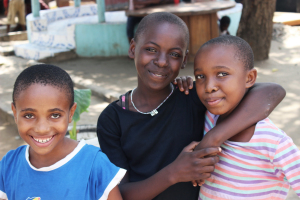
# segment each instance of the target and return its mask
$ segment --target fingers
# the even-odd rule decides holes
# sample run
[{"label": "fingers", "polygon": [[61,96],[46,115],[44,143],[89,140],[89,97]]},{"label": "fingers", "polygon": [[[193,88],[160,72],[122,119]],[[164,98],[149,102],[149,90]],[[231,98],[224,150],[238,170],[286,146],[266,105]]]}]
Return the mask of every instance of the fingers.
[{"label": "fingers", "polygon": [[205,182],[205,180],[198,180],[196,181],[198,186],[202,186]]},{"label": "fingers", "polygon": [[176,85],[177,85],[177,80],[176,79],[178,78],[174,79],[173,84]]},{"label": "fingers", "polygon": [[211,173],[203,173],[201,174],[199,179],[206,179],[210,177],[211,175]]},{"label": "fingers", "polygon": [[219,147],[211,147],[209,148],[208,148],[197,150],[194,152],[198,158],[202,158],[206,156],[212,155],[216,154],[215,155],[221,152],[221,148]]},{"label": "fingers", "polygon": [[192,142],[187,146],[184,148],[182,152],[193,152],[194,148],[201,142],[192,141],[194,142]]},{"label": "fingers", "polygon": [[195,187],[198,186],[202,186],[205,182],[205,180],[201,180],[203,179],[199,180],[196,181],[196,180],[191,181],[193,186]]},{"label": "fingers", "polygon": [[217,163],[219,162],[219,157],[217,156],[213,156],[215,157],[211,157],[199,159],[200,161],[201,159],[201,166],[213,166]]},{"label": "fingers", "polygon": [[188,88],[191,89],[193,88],[193,78],[191,76],[187,76],[187,80]]},{"label": "fingers", "polygon": [[176,85],[178,85],[180,91],[185,93],[187,96],[189,93],[189,89],[192,89],[193,87],[193,78],[190,76],[181,76],[183,77],[178,77],[172,82]]},{"label": "fingers", "polygon": [[184,90],[183,86],[182,79],[181,77],[177,78],[176,77],[177,84],[179,88],[179,89],[182,93]]},{"label": "fingers", "polygon": [[181,77],[182,81],[182,86],[185,94],[188,95],[189,94],[189,90],[188,86],[187,79],[186,77]]},{"label": "fingers", "polygon": [[193,186],[196,187],[198,183],[196,183],[198,182],[194,180],[192,181],[191,181]]}]

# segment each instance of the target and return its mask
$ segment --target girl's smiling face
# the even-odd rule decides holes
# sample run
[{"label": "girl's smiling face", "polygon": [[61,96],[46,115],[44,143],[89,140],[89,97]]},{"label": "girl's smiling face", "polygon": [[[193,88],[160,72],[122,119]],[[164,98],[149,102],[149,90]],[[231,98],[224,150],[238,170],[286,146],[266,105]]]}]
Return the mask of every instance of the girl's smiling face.
[{"label": "girl's smiling face", "polygon": [[70,109],[70,101],[64,90],[49,85],[33,84],[19,94],[14,104],[12,104],[12,108],[20,136],[24,141],[30,145],[30,156],[34,155],[43,156],[54,156],[60,155],[60,153],[63,148],[63,144],[68,125],[71,121],[76,108],[76,102]]},{"label": "girl's smiling face", "polygon": [[138,36],[138,41],[132,41],[130,45],[129,56],[134,59],[136,68],[138,73],[138,83],[143,85],[154,90],[157,90],[165,88],[178,76],[180,68],[184,67],[186,63],[187,48],[187,44],[185,40],[185,33],[180,29],[178,25],[166,23],[159,23],[161,24],[149,26],[143,33]]},{"label": "girl's smiling face", "polygon": [[236,58],[236,48],[232,45],[221,45],[211,44],[200,49],[196,56],[194,66],[194,73],[196,81],[196,88],[198,96],[207,109],[212,113],[216,115],[224,115],[221,117],[224,117],[234,110],[245,94],[248,88],[249,88],[255,83],[256,77],[256,69],[246,70],[243,62]]}]

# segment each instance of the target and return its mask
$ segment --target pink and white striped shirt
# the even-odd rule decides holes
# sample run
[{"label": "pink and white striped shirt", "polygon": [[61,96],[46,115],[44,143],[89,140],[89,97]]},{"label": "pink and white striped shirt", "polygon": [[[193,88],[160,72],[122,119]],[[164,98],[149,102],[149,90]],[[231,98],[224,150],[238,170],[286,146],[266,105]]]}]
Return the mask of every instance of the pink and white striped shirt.
[{"label": "pink and white striped shirt", "polygon": [[[206,180],[204,185],[200,188],[199,200],[217,199],[220,200],[228,199],[233,200],[237,199],[256,200],[268,199],[277,200],[285,199],[291,186],[300,198],[300,152],[293,142],[291,138],[273,124],[270,119],[266,119],[259,121],[256,125],[254,134],[249,142],[239,142],[227,141],[221,146],[222,152],[218,154],[220,161],[216,164],[215,169],[210,178]],[[218,117],[206,111],[205,128],[204,134],[214,127]]]}]

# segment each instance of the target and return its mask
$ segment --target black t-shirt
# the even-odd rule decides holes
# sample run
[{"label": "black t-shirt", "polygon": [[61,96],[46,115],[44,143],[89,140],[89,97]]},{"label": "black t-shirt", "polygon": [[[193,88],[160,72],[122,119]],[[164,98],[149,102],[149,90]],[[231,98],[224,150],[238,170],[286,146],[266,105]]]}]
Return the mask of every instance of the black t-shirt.
[{"label": "black t-shirt", "polygon": [[[176,159],[185,146],[189,144],[193,141],[200,141],[203,136],[203,131],[205,108],[198,97],[194,86],[189,95],[184,95],[177,87],[167,101],[158,109],[158,114],[152,117],[150,114],[146,115],[124,109],[118,105],[116,101],[110,104],[101,114],[98,120],[97,129],[97,133],[101,149],[107,155],[111,162],[120,167],[128,170],[129,174],[129,181],[134,182],[143,180],[153,175]],[[155,198],[155,200],[180,200],[185,199],[194,200],[198,199],[199,187],[193,187],[190,181],[185,183],[178,183],[170,187]]]}]

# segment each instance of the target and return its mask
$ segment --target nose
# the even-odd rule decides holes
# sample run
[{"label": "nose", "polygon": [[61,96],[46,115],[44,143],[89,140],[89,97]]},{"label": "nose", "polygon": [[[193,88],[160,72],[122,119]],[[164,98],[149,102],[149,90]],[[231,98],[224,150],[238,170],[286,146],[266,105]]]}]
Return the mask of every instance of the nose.
[{"label": "nose", "polygon": [[168,66],[168,57],[166,53],[161,53],[163,52],[159,53],[157,58],[154,60],[154,64],[155,64],[159,67],[164,67]]},{"label": "nose", "polygon": [[45,134],[49,132],[50,131],[50,127],[49,123],[47,119],[43,119],[41,118],[39,119],[38,119],[35,125],[34,131],[37,133],[41,134]]},{"label": "nose", "polygon": [[205,84],[205,92],[208,93],[212,93],[218,91],[218,87],[216,81],[212,78],[207,78]]}]

